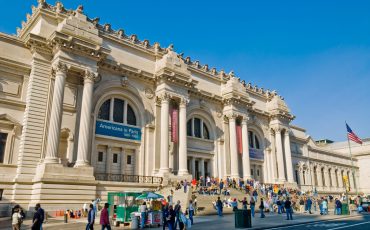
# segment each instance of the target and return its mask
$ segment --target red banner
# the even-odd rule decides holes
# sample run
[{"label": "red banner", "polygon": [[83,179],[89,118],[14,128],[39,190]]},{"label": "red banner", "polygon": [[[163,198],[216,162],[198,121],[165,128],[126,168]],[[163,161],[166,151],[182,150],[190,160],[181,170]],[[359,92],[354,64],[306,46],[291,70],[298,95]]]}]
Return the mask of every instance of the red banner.
[{"label": "red banner", "polygon": [[179,112],[177,108],[173,108],[171,111],[171,141],[175,143],[178,143],[178,112]]},{"label": "red banner", "polygon": [[239,154],[242,154],[243,150],[242,141],[242,127],[239,125],[236,126],[236,131],[237,145],[237,149]]}]

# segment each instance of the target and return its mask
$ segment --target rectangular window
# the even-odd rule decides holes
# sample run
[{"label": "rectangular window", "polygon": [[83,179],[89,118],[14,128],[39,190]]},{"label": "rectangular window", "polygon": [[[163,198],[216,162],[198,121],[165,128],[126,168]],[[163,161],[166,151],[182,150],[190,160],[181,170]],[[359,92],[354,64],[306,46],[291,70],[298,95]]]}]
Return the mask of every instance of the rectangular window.
[{"label": "rectangular window", "polygon": [[252,168],[251,170],[251,174],[253,177],[254,172]]},{"label": "rectangular window", "polygon": [[260,176],[259,170],[257,170],[257,176]]},{"label": "rectangular window", "polygon": [[132,161],[131,163],[132,158],[131,155],[127,155],[127,164],[130,165],[131,165]]},{"label": "rectangular window", "polygon": [[0,163],[4,163],[5,150],[7,138],[7,136],[9,134],[5,133],[0,133]]},{"label": "rectangular window", "polygon": [[253,141],[253,133],[250,131],[248,131],[248,136],[249,146],[250,148],[254,148]]},{"label": "rectangular window", "polygon": [[116,154],[113,154],[113,163],[118,163],[118,154],[114,153]]},{"label": "rectangular window", "polygon": [[3,189],[0,189],[0,200],[2,200],[3,193]]},{"label": "rectangular window", "polygon": [[103,162],[103,152],[98,152],[98,162]]},{"label": "rectangular window", "polygon": [[194,133],[195,137],[201,138],[201,120],[197,118],[194,118]]},{"label": "rectangular window", "polygon": [[114,104],[113,119],[114,122],[123,123],[124,106],[124,101],[120,99],[115,98],[114,100]]}]

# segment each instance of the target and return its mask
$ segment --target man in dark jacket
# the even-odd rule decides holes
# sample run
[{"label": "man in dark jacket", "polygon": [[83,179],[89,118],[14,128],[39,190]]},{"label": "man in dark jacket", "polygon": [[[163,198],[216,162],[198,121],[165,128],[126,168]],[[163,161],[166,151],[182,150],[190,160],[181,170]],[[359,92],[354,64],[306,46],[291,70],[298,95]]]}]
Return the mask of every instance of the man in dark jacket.
[{"label": "man in dark jacket", "polygon": [[288,196],[285,202],[284,207],[286,211],[287,216],[287,220],[293,220],[292,215],[293,209],[292,211],[291,202]]},{"label": "man in dark jacket", "polygon": [[86,230],[91,230],[89,229],[93,230],[94,228],[95,217],[95,213],[93,204],[90,204],[89,207],[90,208],[88,212],[88,222],[86,226]]},{"label": "man in dark jacket", "polygon": [[175,222],[176,214],[175,210],[174,210],[172,205],[170,205],[169,208],[169,217],[167,222],[169,230],[175,230],[174,226]]}]

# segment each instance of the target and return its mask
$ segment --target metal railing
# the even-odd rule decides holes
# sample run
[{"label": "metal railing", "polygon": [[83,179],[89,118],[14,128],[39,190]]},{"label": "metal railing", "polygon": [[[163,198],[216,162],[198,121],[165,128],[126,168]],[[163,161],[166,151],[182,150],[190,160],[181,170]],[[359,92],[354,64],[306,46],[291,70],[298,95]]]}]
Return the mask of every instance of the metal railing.
[{"label": "metal railing", "polygon": [[105,181],[125,182],[137,183],[154,184],[160,184],[162,181],[162,177],[148,176],[131,175],[119,174],[112,174],[98,173],[100,174],[95,174],[95,178],[96,180]]}]

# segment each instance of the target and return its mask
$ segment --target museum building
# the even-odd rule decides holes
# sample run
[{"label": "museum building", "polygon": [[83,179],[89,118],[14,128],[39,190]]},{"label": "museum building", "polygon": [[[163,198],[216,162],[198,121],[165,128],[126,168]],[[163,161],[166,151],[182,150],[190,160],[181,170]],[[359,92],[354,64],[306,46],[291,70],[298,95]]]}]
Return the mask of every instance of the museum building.
[{"label": "museum building", "polygon": [[164,48],[147,40],[140,40],[136,34],[128,35],[122,29],[114,30],[110,24],[100,24],[99,19],[86,17],[82,6],[75,10],[66,10],[61,2],[51,5],[41,0],[37,6],[32,6],[32,13],[27,15],[16,35],[0,34],[0,215],[6,215],[11,205],[17,203],[29,209],[39,202],[48,210],[79,207],[97,197],[106,197],[108,191],[156,189],[159,184],[180,178],[205,177],[254,179],[262,183],[286,184],[307,191],[316,190],[320,193],[344,193],[343,176],[347,176],[352,193],[359,192],[370,193],[370,140],[364,140],[363,145],[353,144],[353,167],[347,143],[332,143],[327,140],[316,142],[301,128],[290,124],[294,118],[283,98],[274,91],[267,90],[241,80],[232,72],[226,73],[175,52],[172,45]]}]

